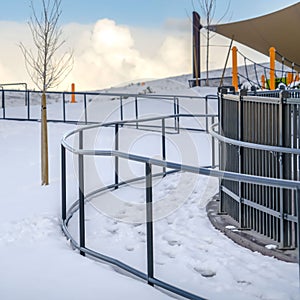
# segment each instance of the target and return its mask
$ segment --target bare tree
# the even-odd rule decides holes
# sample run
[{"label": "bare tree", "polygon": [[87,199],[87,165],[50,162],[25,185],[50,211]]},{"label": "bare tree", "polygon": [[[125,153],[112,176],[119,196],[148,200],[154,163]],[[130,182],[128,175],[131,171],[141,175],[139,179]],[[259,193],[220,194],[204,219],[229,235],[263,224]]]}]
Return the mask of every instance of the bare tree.
[{"label": "bare tree", "polygon": [[61,54],[59,53],[65,41],[62,36],[62,30],[58,23],[62,12],[61,7],[61,0],[41,0],[41,11],[38,13],[31,0],[30,5],[32,11],[32,15],[28,23],[34,43],[35,51],[25,47],[23,43],[20,43],[20,47],[24,56],[26,68],[29,75],[33,82],[42,93],[41,102],[41,173],[42,185],[49,185],[48,154],[47,114],[47,108],[46,93],[48,89],[56,87],[62,82],[72,69],[73,63],[73,55],[72,51],[65,52]]},{"label": "bare tree", "polygon": [[206,34],[206,84],[208,87],[209,83],[209,65],[210,43],[210,39],[214,36],[211,33],[210,27],[214,21],[215,25],[216,24],[220,22],[228,13],[230,7],[231,1],[232,0],[228,0],[227,7],[223,14],[219,20],[214,20],[215,18],[216,9],[217,5],[216,4],[217,0],[198,0],[198,3],[200,7],[201,13],[205,20]]}]

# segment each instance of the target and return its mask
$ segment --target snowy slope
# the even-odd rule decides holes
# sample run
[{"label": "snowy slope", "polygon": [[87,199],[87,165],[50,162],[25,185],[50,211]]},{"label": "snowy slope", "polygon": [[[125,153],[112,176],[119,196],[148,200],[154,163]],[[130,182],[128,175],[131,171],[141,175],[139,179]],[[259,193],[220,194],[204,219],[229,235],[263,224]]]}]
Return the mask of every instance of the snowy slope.
[{"label": "snowy slope", "polygon": [[[149,286],[145,283],[118,273],[109,266],[85,258],[73,251],[60,230],[60,139],[64,133],[75,127],[71,125],[49,123],[50,185],[46,187],[40,187],[40,123],[0,121],[0,151],[1,179],[0,199],[1,203],[0,218],[0,299],[73,299],[166,299],[172,297]],[[206,217],[205,206],[207,202],[217,189],[217,182],[206,178],[189,174],[174,174],[155,182],[154,197],[159,201],[167,200],[172,204],[170,210],[155,221],[155,271],[157,277],[209,299],[299,299],[298,265],[284,262],[252,252],[237,245],[213,228]],[[145,225],[141,222],[124,221],[127,212],[118,208],[112,212],[103,212],[103,198],[95,198],[87,207],[87,242],[90,247],[128,263],[141,270],[145,271]],[[158,80],[140,85],[136,84],[112,89],[110,92],[140,92],[149,86],[153,92],[197,95],[216,93],[214,88],[189,89],[185,80],[181,77]],[[193,141],[199,165],[210,161],[209,149],[205,150],[210,140],[205,134],[170,138],[169,143],[174,146],[169,159],[176,160],[184,157],[184,143],[187,138]],[[148,133],[142,136],[130,130],[125,136],[134,140],[121,146],[136,153],[155,155],[156,147],[150,147],[157,137]],[[119,189],[115,194],[105,195],[104,199],[115,197],[126,203],[132,201],[131,205],[136,206],[143,202],[143,191],[139,185]],[[77,189],[75,183],[76,175],[70,171],[68,181],[70,203],[76,199]],[[112,118],[111,99],[102,102],[103,110],[97,115],[104,120]],[[107,147],[112,142],[104,131],[95,145]],[[77,231],[76,214],[69,224],[74,233]],[[110,176],[107,169],[98,173],[105,181]],[[82,106],[74,105],[73,111],[80,117]],[[140,172],[139,166],[131,165],[132,172]],[[72,171],[72,159],[69,166]]]}]

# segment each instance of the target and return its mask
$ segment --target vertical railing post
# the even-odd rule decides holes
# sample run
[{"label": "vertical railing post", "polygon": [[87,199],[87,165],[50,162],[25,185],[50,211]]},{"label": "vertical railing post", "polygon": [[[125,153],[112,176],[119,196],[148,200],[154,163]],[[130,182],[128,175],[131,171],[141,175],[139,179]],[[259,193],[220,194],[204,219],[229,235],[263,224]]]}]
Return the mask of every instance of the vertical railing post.
[{"label": "vertical railing post", "polygon": [[[284,210],[283,205],[284,207],[284,198],[283,200],[284,195],[283,188],[279,188],[279,203],[276,204],[279,206],[280,212],[280,244],[281,248],[284,248]],[[279,136],[278,141],[280,147],[283,147],[283,102],[281,97],[278,112],[278,132]],[[278,160],[279,166],[279,178],[283,180],[283,153],[281,152],[280,151]]]},{"label": "vertical railing post", "polygon": [[62,221],[64,222],[66,219],[66,151],[64,146],[62,144],[61,147],[61,184],[62,208],[61,206],[62,212]]},{"label": "vertical railing post", "polygon": [[299,279],[299,286],[300,284],[300,187],[296,189],[296,202],[297,208],[298,222],[297,231],[298,235],[297,239],[298,255],[298,259],[299,271],[298,275]]},{"label": "vertical railing post", "polygon": [[[211,135],[212,149],[212,167],[214,168],[216,167],[215,152],[215,137],[214,139],[213,135]],[[212,124],[214,124],[214,116],[212,116]]]},{"label": "vertical railing post", "polygon": [[152,167],[150,163],[146,163],[145,165],[146,181],[146,217],[147,245],[147,266],[148,284],[153,286],[153,284],[150,280],[154,278],[154,265],[153,244],[153,218],[152,197]]},{"label": "vertical railing post", "polygon": [[66,113],[65,98],[65,93],[64,92],[62,93],[63,97],[63,122],[66,122]]},{"label": "vertical railing post", "polygon": [[120,120],[123,121],[124,116],[123,113],[124,115],[123,108],[123,98],[124,97],[120,96]]},{"label": "vertical railing post", "polygon": [[5,109],[6,111],[5,104],[5,93],[2,87],[2,103],[3,115],[3,119],[7,118],[6,117],[6,112]]},{"label": "vertical railing post", "polygon": [[[84,248],[85,246],[85,218],[84,203],[85,199],[84,194],[84,158],[83,154],[78,154],[78,169],[79,175],[78,173],[79,179],[79,240],[80,248]],[[83,132],[79,130],[79,149],[83,149]],[[81,255],[85,256],[85,252],[81,250],[80,253]]]},{"label": "vertical railing post", "polygon": [[27,84],[26,86],[26,90],[25,94],[26,94],[25,98],[26,100],[25,99],[27,106],[27,119],[30,120],[30,106],[29,95],[29,91],[27,89]]},{"label": "vertical railing post", "polygon": [[[237,115],[238,121],[238,140],[242,142],[243,136],[243,94],[240,94],[239,100],[238,103],[238,117]],[[242,189],[243,191],[243,184],[240,180],[238,183],[239,203],[239,225],[241,229],[245,228],[244,213],[244,205],[242,201],[243,194]],[[242,156],[243,149],[240,145],[238,148],[238,171],[241,175],[243,168],[242,166],[244,157]]]},{"label": "vertical railing post", "polygon": [[180,114],[179,107],[180,107],[179,102],[179,98],[176,98],[177,112],[177,116],[178,114],[177,119],[178,132],[179,134],[180,128],[180,123],[179,125],[180,120],[178,119],[180,119],[179,114]]},{"label": "vertical railing post", "polygon": [[[135,117],[137,121],[139,117],[138,112],[138,101],[136,96],[135,99]],[[138,122],[136,122],[136,129],[138,129]]]},{"label": "vertical railing post", "polygon": [[[119,157],[117,156],[115,156],[115,189],[118,189],[119,179]],[[115,151],[118,151],[119,149],[119,125],[117,122],[115,125]]]},{"label": "vertical railing post", "polygon": [[173,97],[173,103],[174,117],[174,130],[177,131],[177,125],[176,118],[177,112],[176,97]]},{"label": "vertical railing post", "polygon": [[[162,158],[165,162],[166,158],[166,143],[165,134],[166,136],[165,127],[165,118],[162,118]],[[166,167],[163,167],[163,172],[165,176],[166,173]]]},{"label": "vertical railing post", "polygon": [[179,108],[180,110],[179,102],[179,98],[177,97],[175,98],[176,106],[176,112],[177,118],[176,116],[177,127],[177,131],[179,134],[180,130],[180,122],[179,118],[180,119],[179,115],[180,113]]},{"label": "vertical railing post", "polygon": [[86,97],[86,93],[84,93],[84,108],[85,120],[85,124],[87,124],[87,117],[88,119],[87,114],[87,104]]},{"label": "vertical railing post", "polygon": [[[293,135],[292,131],[293,129],[292,122],[292,105],[286,103],[286,101],[290,96],[288,91],[281,91],[280,96],[281,101],[282,105],[282,142],[283,142],[282,146],[288,148],[292,148],[292,139]],[[292,194],[290,190],[285,189],[283,190],[282,211],[283,241],[283,245],[285,248],[289,248],[293,246],[291,237],[292,233],[289,225],[289,221],[285,218],[285,214],[292,214],[291,210],[292,204]],[[292,174],[292,155],[288,153],[282,153],[282,166],[283,178],[289,180],[293,179]]]},{"label": "vertical railing post", "polygon": [[207,118],[208,112],[208,97],[206,94],[205,99],[205,112],[206,118],[205,116],[206,122],[206,133],[208,133],[208,116]]}]

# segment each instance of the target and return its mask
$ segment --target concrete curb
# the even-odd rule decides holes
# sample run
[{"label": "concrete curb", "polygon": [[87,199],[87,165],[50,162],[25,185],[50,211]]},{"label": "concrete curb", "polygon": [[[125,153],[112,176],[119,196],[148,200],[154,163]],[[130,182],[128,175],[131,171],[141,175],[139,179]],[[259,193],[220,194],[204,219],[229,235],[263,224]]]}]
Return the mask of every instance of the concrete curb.
[{"label": "concrete curb", "polygon": [[258,252],[264,255],[274,257],[280,260],[288,262],[297,263],[298,261],[298,251],[293,249],[283,250],[279,248],[279,244],[273,240],[266,237],[252,230],[243,230],[239,229],[239,225],[234,219],[229,216],[225,214],[219,214],[219,195],[217,194],[209,202],[206,207],[207,214],[210,221],[214,227],[223,233],[232,240],[236,243],[244,247],[249,249],[254,252]]}]

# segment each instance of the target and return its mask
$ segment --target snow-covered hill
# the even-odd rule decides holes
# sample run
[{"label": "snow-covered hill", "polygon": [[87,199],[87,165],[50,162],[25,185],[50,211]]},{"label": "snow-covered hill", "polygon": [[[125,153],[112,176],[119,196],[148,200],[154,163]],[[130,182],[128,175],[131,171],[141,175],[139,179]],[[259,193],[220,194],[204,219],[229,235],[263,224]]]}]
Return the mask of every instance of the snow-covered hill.
[{"label": "snow-covered hill", "polygon": [[[46,187],[40,186],[40,123],[18,122],[0,120],[0,163],[1,167],[0,212],[0,299],[10,300],[55,299],[73,300],[88,299],[168,299],[173,297],[138,280],[122,275],[108,265],[92,261],[79,255],[73,251],[60,229],[60,141],[63,134],[76,127],[74,125],[49,123],[50,185]],[[284,262],[252,252],[237,245],[213,228],[206,215],[205,206],[207,202],[217,190],[217,181],[189,174],[174,174],[155,182],[154,195],[158,201],[176,202],[178,206],[160,217],[155,223],[155,273],[157,277],[209,299],[272,299],[276,300],[289,299],[299,299],[298,265]],[[127,212],[119,207],[110,213],[103,211],[102,200],[114,197],[132,206],[143,202],[144,196],[143,189],[136,185],[118,189],[114,194],[107,194],[102,198],[95,198],[87,207],[87,241],[90,247],[130,264],[141,270],[145,270],[145,225],[141,222],[123,222]],[[210,160],[210,138],[204,133],[167,136],[170,149],[169,157],[172,161],[194,158],[192,163],[207,164]],[[216,88],[188,88],[187,76],[178,77],[133,84],[107,90],[109,92],[142,93],[145,89],[160,94],[202,95],[216,93]],[[153,156],[157,155],[155,144],[157,137],[154,133],[124,129],[121,145],[127,151]],[[73,160],[69,158],[68,196],[71,203],[77,199],[76,175],[72,167]],[[101,109],[97,110],[98,117],[104,121],[110,118],[115,107],[108,106],[113,102],[110,96],[101,103]],[[112,144],[110,132],[102,131],[95,140],[95,147],[108,147]],[[98,168],[99,176],[105,181],[110,177],[109,163],[102,162]],[[74,113],[81,116],[82,105],[72,104]],[[164,102],[155,101],[155,109],[164,111],[165,106]],[[75,233],[77,229],[76,214],[71,221],[70,228]],[[132,172],[140,172],[139,165],[128,166]],[[53,100],[49,105],[49,110],[57,104]],[[195,102],[195,110],[199,112],[199,102]],[[13,108],[23,110],[24,103]],[[195,152],[187,156],[187,150]],[[192,149],[186,146],[193,145]]]}]

